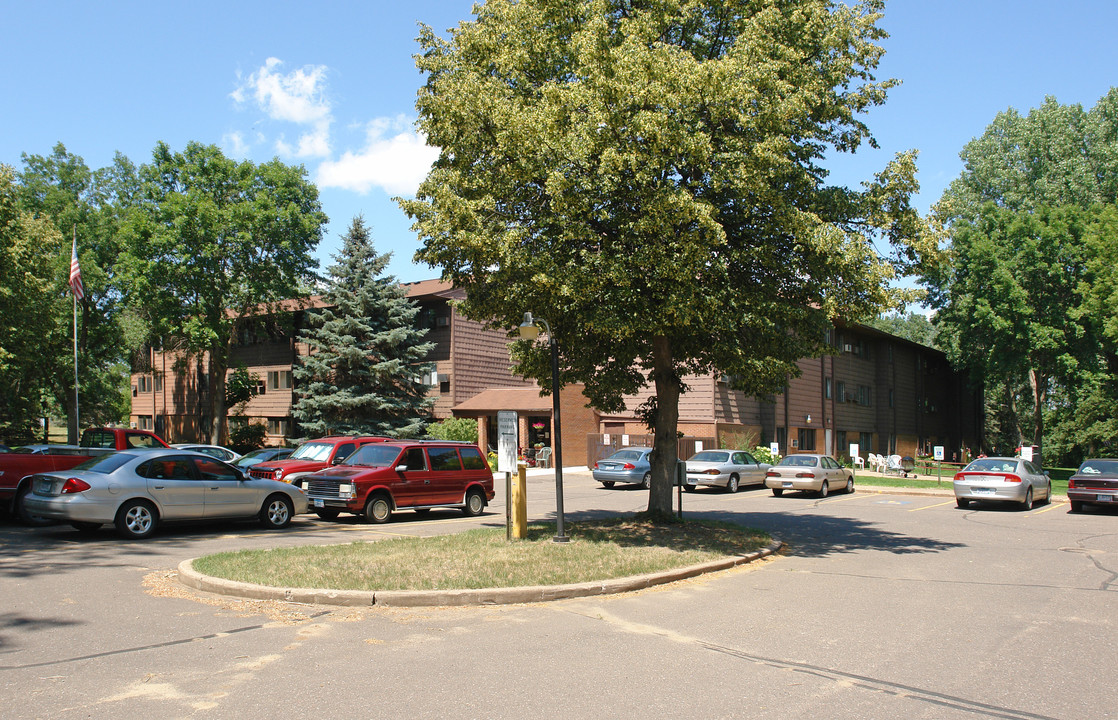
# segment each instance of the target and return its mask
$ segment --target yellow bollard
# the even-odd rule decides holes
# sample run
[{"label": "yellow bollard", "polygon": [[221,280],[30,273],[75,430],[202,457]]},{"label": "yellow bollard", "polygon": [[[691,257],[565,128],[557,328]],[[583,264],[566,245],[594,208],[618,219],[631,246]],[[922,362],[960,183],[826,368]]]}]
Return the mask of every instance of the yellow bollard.
[{"label": "yellow bollard", "polygon": [[512,487],[511,499],[512,515],[512,537],[518,539],[525,539],[527,535],[527,508],[526,485],[526,464],[519,464],[517,477]]}]

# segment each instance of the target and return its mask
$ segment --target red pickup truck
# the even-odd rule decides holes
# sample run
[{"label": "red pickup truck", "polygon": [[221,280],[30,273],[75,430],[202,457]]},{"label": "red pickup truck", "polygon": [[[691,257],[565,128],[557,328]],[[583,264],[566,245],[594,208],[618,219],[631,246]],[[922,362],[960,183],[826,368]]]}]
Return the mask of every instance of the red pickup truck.
[{"label": "red pickup truck", "polygon": [[26,522],[33,522],[34,518],[23,512],[21,499],[30,489],[30,477],[36,473],[62,471],[67,470],[95,456],[126,449],[169,447],[161,438],[151,432],[119,428],[98,428],[86,430],[82,435],[79,446],[62,445],[42,447],[37,453],[0,453],[0,508],[5,508]]},{"label": "red pickup truck", "polygon": [[252,477],[283,481],[302,488],[305,476],[325,468],[340,464],[356,450],[366,444],[387,442],[392,438],[377,436],[331,436],[308,441],[285,459],[260,463],[249,468],[247,473]]}]

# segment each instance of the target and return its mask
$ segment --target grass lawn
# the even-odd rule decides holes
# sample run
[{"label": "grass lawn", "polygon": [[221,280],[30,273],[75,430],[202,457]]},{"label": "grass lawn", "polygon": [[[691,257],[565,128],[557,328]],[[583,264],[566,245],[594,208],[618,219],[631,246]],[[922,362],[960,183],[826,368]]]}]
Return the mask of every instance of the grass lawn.
[{"label": "grass lawn", "polygon": [[772,542],[768,534],[736,525],[702,521],[654,524],[638,517],[582,521],[567,524],[571,543],[553,543],[554,524],[529,524],[527,540],[507,542],[505,529],[478,529],[457,534],[418,538],[401,538],[337,545],[243,551],[210,555],[193,561],[194,568],[201,573],[225,579],[282,587],[370,590],[445,590],[561,584],[610,579],[677,568],[755,551]]},{"label": "grass lawn", "polygon": [[[855,485],[881,486],[888,487],[940,488],[953,491],[953,483],[954,471],[949,474],[944,472],[941,482],[937,482],[935,473],[928,475],[921,474],[918,478],[898,476],[884,476],[855,474]],[[1067,494],[1067,480],[1052,477],[1052,486],[1054,494]]]}]

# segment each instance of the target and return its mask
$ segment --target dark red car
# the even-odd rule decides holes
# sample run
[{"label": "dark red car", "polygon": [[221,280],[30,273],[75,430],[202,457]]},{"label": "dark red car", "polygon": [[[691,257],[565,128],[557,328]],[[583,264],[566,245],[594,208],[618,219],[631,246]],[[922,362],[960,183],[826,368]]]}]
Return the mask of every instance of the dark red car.
[{"label": "dark red car", "polygon": [[1118,459],[1105,458],[1085,460],[1069,480],[1067,493],[1072,513],[1082,512],[1086,505],[1118,505]]},{"label": "dark red car", "polygon": [[363,446],[341,464],[304,477],[304,486],[310,509],[324,519],[334,519],[342,512],[353,513],[372,523],[386,523],[394,510],[408,509],[423,512],[436,507],[458,507],[468,516],[479,515],[494,496],[493,475],[485,458],[477,446],[467,442],[439,441],[392,441]]},{"label": "dark red car", "polygon": [[301,488],[305,476],[331,466],[339,464],[348,458],[359,448],[367,444],[385,442],[391,438],[377,436],[332,436],[309,441],[298,448],[286,459],[265,462],[249,467],[248,473],[251,477],[284,481]]}]

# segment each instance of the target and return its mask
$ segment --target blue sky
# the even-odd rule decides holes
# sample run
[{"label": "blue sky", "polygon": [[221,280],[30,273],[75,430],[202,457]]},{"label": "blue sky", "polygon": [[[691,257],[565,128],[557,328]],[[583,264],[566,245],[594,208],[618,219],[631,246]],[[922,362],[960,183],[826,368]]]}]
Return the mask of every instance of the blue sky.
[{"label": "blue sky", "polygon": [[[262,162],[274,157],[306,167],[331,222],[317,256],[327,265],[352,217],[362,213],[372,229],[378,251],[394,253],[389,271],[403,282],[437,277],[438,270],[411,262],[418,242],[391,196],[412,194],[434,156],[413,129],[415,93],[423,81],[412,60],[419,22],[441,31],[471,17],[472,0],[414,0],[410,3],[241,1],[176,3],[120,1],[109,3],[0,0],[0,163],[21,167],[21,153],[48,154],[59,141],[93,168],[109,165],[118,150],[137,163],[148,162],[157,141],[179,150],[190,140],[220,145],[230,156]],[[1091,106],[1118,81],[1118,45],[1112,38],[1118,23],[1118,2],[1105,0],[889,0],[882,25],[891,35],[878,77],[898,77],[904,84],[866,118],[882,149],[835,159],[833,179],[853,185],[872,176],[898,151],[918,148],[921,190],[916,203],[925,212],[960,171],[959,150],[1008,106],[1026,112],[1051,94],[1061,102]]]}]

